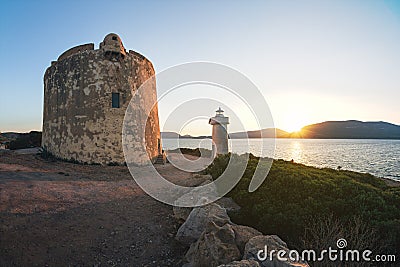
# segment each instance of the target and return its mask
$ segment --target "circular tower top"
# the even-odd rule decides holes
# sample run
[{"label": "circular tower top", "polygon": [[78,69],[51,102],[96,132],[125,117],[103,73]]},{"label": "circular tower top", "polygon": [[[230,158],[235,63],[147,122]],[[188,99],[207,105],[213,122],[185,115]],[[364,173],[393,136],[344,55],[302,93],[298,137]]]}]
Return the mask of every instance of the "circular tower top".
[{"label": "circular tower top", "polygon": [[221,108],[220,106],[218,110],[216,110],[216,116],[220,117],[224,117],[223,112],[225,111],[221,109]]},{"label": "circular tower top", "polygon": [[223,114],[224,110],[223,110],[219,107],[218,111],[217,109],[216,111],[216,115],[213,117],[209,119],[209,124],[213,125],[220,124],[225,125],[229,124],[229,117],[224,116]]},{"label": "circular tower top", "polygon": [[125,56],[126,55],[126,51],[121,39],[118,35],[114,33],[109,33],[111,34],[106,35],[103,41],[103,42],[100,43],[100,49],[111,52],[118,53],[119,53]]}]

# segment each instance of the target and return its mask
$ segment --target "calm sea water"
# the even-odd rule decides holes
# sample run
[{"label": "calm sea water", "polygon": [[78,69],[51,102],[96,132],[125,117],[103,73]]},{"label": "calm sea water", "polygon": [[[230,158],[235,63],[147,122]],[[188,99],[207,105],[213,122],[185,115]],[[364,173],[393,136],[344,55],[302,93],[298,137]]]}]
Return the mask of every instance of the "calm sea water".
[{"label": "calm sea water", "polygon": [[[373,174],[377,176],[400,180],[400,140],[376,140],[354,139],[275,139],[275,150],[273,153],[274,139],[233,139],[229,141],[230,151],[239,154],[250,152],[257,156],[268,156],[277,159],[291,160],[311,166],[336,168],[340,166],[344,169]],[[178,147],[187,148],[195,148],[199,147],[204,148],[211,149],[212,143],[210,139],[199,140],[197,139],[163,139],[163,147],[165,150],[174,149]]]}]

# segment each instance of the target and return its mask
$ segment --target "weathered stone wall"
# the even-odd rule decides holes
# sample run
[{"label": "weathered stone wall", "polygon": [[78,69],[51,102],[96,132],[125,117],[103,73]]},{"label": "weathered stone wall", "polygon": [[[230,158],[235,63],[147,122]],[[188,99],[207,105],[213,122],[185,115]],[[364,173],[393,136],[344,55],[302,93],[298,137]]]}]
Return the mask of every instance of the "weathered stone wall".
[{"label": "weathered stone wall", "polygon": [[[72,54],[52,64],[46,71],[44,77],[44,109],[42,146],[55,156],[65,159],[88,163],[98,163],[102,164],[117,163],[122,165],[125,161],[122,146],[122,126],[126,109],[132,97],[132,92],[136,91],[147,79],[154,75],[154,69],[151,62],[138,53],[131,51],[124,54],[102,49],[92,50],[88,49]],[[147,141],[147,152],[150,158],[155,158],[158,154],[158,142],[160,135],[157,104],[152,110],[146,130],[146,136],[139,134],[133,137],[139,142]],[[147,100],[139,104],[144,106],[139,108],[145,109],[157,101],[155,82],[146,92]],[[120,93],[120,108],[112,108],[112,93]],[[115,44],[120,46],[125,51],[119,38]],[[105,38],[111,39],[112,33]],[[111,46],[107,44],[106,48]]]},{"label": "weathered stone wall", "polygon": [[74,54],[79,53],[84,51],[93,50],[94,50],[94,44],[92,43],[88,43],[90,44],[85,44],[81,45],[71,48],[63,53],[58,57],[57,61],[60,61]]}]

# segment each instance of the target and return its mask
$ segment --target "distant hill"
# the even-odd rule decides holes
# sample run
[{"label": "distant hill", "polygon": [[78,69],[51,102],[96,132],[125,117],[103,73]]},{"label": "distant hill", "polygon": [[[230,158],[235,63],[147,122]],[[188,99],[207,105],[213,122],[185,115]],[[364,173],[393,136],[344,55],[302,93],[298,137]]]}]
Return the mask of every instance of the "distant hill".
[{"label": "distant hill", "polygon": [[[230,139],[259,138],[272,138],[276,135],[276,138],[294,138],[317,139],[400,139],[400,126],[386,122],[365,122],[354,120],[350,120],[346,121],[329,121],[308,125],[302,128],[301,132],[290,133],[277,128],[270,128],[259,130],[244,132],[237,132],[228,134]],[[163,138],[191,138],[195,139],[210,138],[210,136],[202,136],[194,137],[189,135],[181,136],[177,133],[173,132],[162,132],[161,134]]]},{"label": "distant hill", "polygon": [[28,133],[16,133],[12,132],[0,133],[0,144],[11,150],[18,149],[37,147],[41,146],[42,133],[37,131],[32,131]]},{"label": "distant hill", "polygon": [[276,128],[269,128],[265,129],[252,131],[242,132],[230,133],[229,136],[232,139],[257,138],[275,138],[273,137],[279,138],[286,137],[290,134],[289,133],[280,129]]},{"label": "distant hill", "polygon": [[180,137],[180,135],[178,133],[174,132],[161,132],[161,138],[170,139],[175,139]]},{"label": "distant hill", "polygon": [[0,133],[0,136],[7,139],[16,139],[20,137],[21,133],[11,132],[3,132],[5,133]]},{"label": "distant hill", "polygon": [[[271,138],[275,137],[275,132],[276,130],[276,135],[278,138],[282,137],[286,137],[290,134],[289,133],[280,129],[269,128],[265,129],[252,131],[244,132],[229,133],[229,138],[232,139],[256,138]],[[199,136],[183,135],[183,136],[175,132],[161,132],[161,137],[166,139],[183,138],[202,139],[207,138],[211,138],[211,136]]]},{"label": "distant hill", "polygon": [[400,139],[400,126],[385,122],[365,122],[353,120],[347,121],[328,121],[314,124],[303,127],[299,133],[289,134],[290,137],[325,139]]},{"label": "distant hill", "polygon": [[202,139],[211,138],[211,136],[197,136],[185,135],[181,135],[175,132],[161,132],[161,138],[168,139],[175,139],[179,138],[188,139]]}]

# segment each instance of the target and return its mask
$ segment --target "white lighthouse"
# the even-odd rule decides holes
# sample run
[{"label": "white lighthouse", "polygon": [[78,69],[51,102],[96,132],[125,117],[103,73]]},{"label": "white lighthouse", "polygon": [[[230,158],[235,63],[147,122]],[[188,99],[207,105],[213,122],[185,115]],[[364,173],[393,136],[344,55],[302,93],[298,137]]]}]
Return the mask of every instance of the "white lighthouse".
[{"label": "white lighthouse", "polygon": [[216,112],[215,116],[209,119],[209,124],[213,125],[212,131],[213,149],[213,154],[227,154],[228,152],[228,141],[227,124],[229,124],[229,117],[225,117],[223,114],[224,111],[219,107],[219,108]]}]

